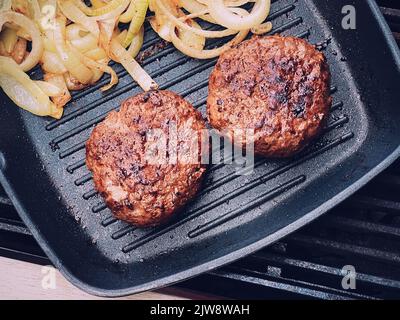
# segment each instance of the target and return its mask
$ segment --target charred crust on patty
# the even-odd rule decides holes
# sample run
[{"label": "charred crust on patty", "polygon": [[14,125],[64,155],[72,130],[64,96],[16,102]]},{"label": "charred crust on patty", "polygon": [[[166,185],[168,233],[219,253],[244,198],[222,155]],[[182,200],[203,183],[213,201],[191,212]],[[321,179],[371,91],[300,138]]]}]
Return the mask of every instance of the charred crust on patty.
[{"label": "charred crust on patty", "polygon": [[284,37],[278,36],[263,37],[255,36],[221,55],[210,77],[209,88],[209,96],[207,102],[207,113],[211,125],[232,139],[235,129],[255,129],[254,144],[255,153],[267,157],[289,157],[299,152],[320,134],[325,124],[332,101],[330,94],[330,72],[325,56],[309,43],[302,39],[291,37]]},{"label": "charred crust on patty", "polygon": [[[104,121],[94,129],[86,145],[86,162],[88,167],[92,172],[96,188],[105,200],[107,205],[117,218],[142,227],[154,226],[168,219],[194,197],[200,187],[206,168],[201,162],[201,143],[202,133],[206,126],[201,114],[180,96],[170,91],[152,91],[129,98],[123,103],[119,112],[112,111]],[[150,142],[146,140],[147,132],[152,129],[160,129],[168,136],[168,124],[174,121],[179,129],[192,130],[198,134],[199,142],[199,153],[196,161],[188,163],[183,163],[178,160],[176,164],[169,162],[152,164],[145,161],[145,148]],[[184,148],[188,141],[178,139],[179,150],[183,152]]]}]

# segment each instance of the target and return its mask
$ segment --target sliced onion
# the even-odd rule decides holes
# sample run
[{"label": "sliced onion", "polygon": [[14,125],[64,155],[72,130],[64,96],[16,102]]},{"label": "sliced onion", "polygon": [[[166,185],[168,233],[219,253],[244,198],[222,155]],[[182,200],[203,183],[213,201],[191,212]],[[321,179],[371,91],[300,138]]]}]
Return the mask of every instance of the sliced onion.
[{"label": "sliced onion", "polygon": [[229,29],[221,31],[209,31],[195,28],[188,25],[178,18],[172,14],[165,4],[164,1],[160,1],[156,2],[156,7],[158,7],[163,14],[175,24],[184,29],[191,31],[195,34],[208,38],[220,38],[229,36],[233,35],[237,33],[237,31],[233,30],[229,30]]},{"label": "sliced onion", "polygon": [[[122,33],[118,28],[114,30],[114,35],[121,45],[123,45],[123,43],[125,39],[127,34],[127,30],[123,30]],[[127,47],[125,46],[124,46],[125,48]]]},{"label": "sliced onion", "polygon": [[124,0],[115,0],[111,1],[104,6],[103,6],[99,8],[95,8],[89,7],[80,0],[74,0],[74,2],[79,8],[81,10],[86,14],[90,16],[103,16],[117,9],[125,4],[126,4],[125,9],[129,3],[129,0],[128,1]]},{"label": "sliced onion", "polygon": [[252,33],[259,35],[261,35],[270,32],[272,30],[273,26],[271,22],[267,22],[258,26],[254,27],[251,29]]},{"label": "sliced onion", "polygon": [[33,19],[38,22],[39,22],[41,16],[41,12],[40,7],[37,0],[29,0],[30,4],[31,4]]},{"label": "sliced onion", "polygon": [[57,18],[54,33],[54,40],[57,50],[57,52],[62,62],[66,68],[71,74],[74,77],[80,82],[84,84],[90,83],[93,76],[93,74],[90,69],[86,67],[78,57],[66,46],[65,39],[65,19]]},{"label": "sliced onion", "polygon": [[[81,83],[68,72],[63,75],[64,77],[65,82],[68,89],[68,90],[72,91],[76,91],[81,90],[87,87],[88,86],[87,84],[83,84]],[[94,71],[93,73],[93,78],[94,76]]]},{"label": "sliced onion", "polygon": [[91,0],[92,7],[97,9],[98,8],[104,7],[109,1],[110,0]]},{"label": "sliced onion", "polygon": [[11,0],[3,0],[0,4],[0,12],[2,11],[6,11],[11,10],[12,2]]},{"label": "sliced onion", "polygon": [[61,10],[64,15],[70,20],[80,25],[85,28],[88,32],[90,32],[96,37],[98,37],[99,33],[99,29],[96,21],[88,17],[74,4],[72,0],[58,0],[58,3]]},{"label": "sliced onion", "polygon": [[10,57],[10,55],[6,50],[3,42],[0,39],[0,56],[3,56]]},{"label": "sliced onion", "polygon": [[129,4],[131,0],[114,0],[109,2],[105,5],[99,8],[88,7],[80,0],[73,0],[75,5],[86,15],[91,16],[91,19],[98,21],[110,19],[119,18],[120,14],[125,11]]},{"label": "sliced onion", "polygon": [[69,40],[79,39],[88,34],[89,32],[80,25],[76,23],[72,23],[66,27],[66,39]]},{"label": "sliced onion", "polygon": [[225,27],[229,29],[236,30],[245,30],[250,29],[255,26],[262,24],[268,16],[270,11],[270,0],[257,0],[250,14],[244,16],[238,15],[233,13],[231,9],[226,7],[223,0],[207,0],[207,7],[209,8],[211,16],[220,24]]},{"label": "sliced onion", "polygon": [[25,57],[27,53],[27,42],[25,39],[21,38],[20,37],[15,45],[12,54],[11,52],[11,56],[13,59],[17,64],[21,64]]},{"label": "sliced onion", "polygon": [[[202,4],[195,0],[179,0],[179,5],[182,7],[191,14],[196,14],[200,12],[204,12],[209,10],[208,9],[206,5]],[[199,16],[202,20],[208,21],[208,22],[216,24],[216,21],[208,14],[204,14]]]},{"label": "sliced onion", "polygon": [[132,41],[129,47],[128,52],[129,53],[131,57],[135,58],[139,53],[141,48],[142,48],[144,37],[144,27],[142,26],[140,30],[135,36],[132,40]]},{"label": "sliced onion", "polygon": [[107,73],[110,74],[111,78],[110,83],[107,85],[102,87],[100,91],[106,91],[108,90],[118,83],[118,77],[115,71],[110,67],[106,64],[95,61],[85,56],[72,47],[70,47],[71,51],[78,56],[85,65],[92,69],[94,69],[103,73]]},{"label": "sliced onion", "polygon": [[4,47],[7,53],[9,54],[13,51],[14,47],[18,41],[17,30],[16,30],[12,28],[6,28],[1,32],[0,37],[0,41],[2,41],[4,45]]},{"label": "sliced onion", "polygon": [[128,8],[119,18],[119,22],[124,23],[128,23],[132,20],[134,15],[136,11],[136,6],[135,4],[136,0],[131,0]]},{"label": "sliced onion", "polygon": [[54,34],[53,30],[49,30],[51,29],[45,31],[43,39],[44,47],[44,51],[48,51],[50,52],[57,53],[57,50],[54,41]]},{"label": "sliced onion", "polygon": [[132,77],[140,86],[144,91],[148,91],[153,90],[158,88],[158,85],[156,83],[140,65],[132,57],[122,46],[115,38],[111,42],[111,49],[113,54],[120,62]]},{"label": "sliced onion", "polygon": [[[179,38],[186,42],[188,46],[198,49],[203,49],[205,45],[206,39],[205,37],[191,31],[193,28],[198,30],[202,32],[203,31],[198,23],[192,19],[200,16],[204,13],[202,12],[185,16],[183,12],[179,9],[177,7],[174,13],[175,15],[180,16],[179,20],[189,28],[184,28],[178,27],[177,30],[179,34]],[[164,15],[156,13],[156,17],[150,17],[150,23],[153,29],[157,32],[160,37],[169,42],[172,41],[170,33],[174,26],[174,22],[168,19],[169,18],[164,18]]]},{"label": "sliced onion", "polygon": [[31,36],[32,42],[32,48],[30,54],[26,58],[19,66],[23,71],[27,71],[33,68],[39,61],[42,55],[44,48],[42,38],[39,30],[33,21],[21,14],[14,12],[10,11],[0,12],[0,31],[6,22],[11,22],[19,26],[29,32]]},{"label": "sliced onion", "polygon": [[93,16],[92,19],[94,19],[97,21],[105,20],[110,19],[116,19],[118,20],[120,15],[124,12],[129,5],[130,1],[131,0],[124,0],[119,7],[118,7],[114,10],[106,13],[102,15],[97,16]]},{"label": "sliced onion", "polygon": [[71,99],[71,95],[66,85],[66,83],[63,75],[58,75],[50,74],[46,73],[45,75],[44,73],[44,79],[45,81],[54,85],[60,89],[61,93],[58,95],[51,98],[53,102],[57,107],[62,109]]},{"label": "sliced onion", "polygon": [[39,81],[34,81],[43,92],[47,95],[51,97],[55,97],[61,95],[62,93],[62,89],[51,83],[44,81],[43,81],[37,80]]},{"label": "sliced onion", "polygon": [[107,58],[107,55],[104,49],[98,47],[89,51],[85,52],[85,56],[86,56],[91,59],[96,61],[101,60]]},{"label": "sliced onion", "polygon": [[170,31],[173,26],[173,24],[171,21],[167,21],[159,23],[155,17],[150,17],[149,20],[150,24],[153,29],[162,39],[166,41],[171,42]]},{"label": "sliced onion", "polygon": [[31,80],[27,74],[21,70],[16,62],[10,58],[6,57],[0,57],[0,86],[13,102],[20,107],[36,115],[43,116],[52,116],[56,118],[60,118],[62,114],[62,110],[59,112],[54,104],[50,101],[49,96],[46,95],[35,82]]},{"label": "sliced onion", "polygon": [[[50,115],[57,118],[61,117],[65,105],[72,98],[69,89],[74,90],[81,89],[98,81],[105,72],[111,75],[110,83],[100,89],[106,91],[118,82],[118,77],[114,70],[108,66],[110,58],[120,61],[131,75],[146,91],[158,87],[155,83],[133,58],[139,51],[143,43],[144,30],[143,25],[150,0],[91,0],[92,6],[88,7],[80,0],[0,0],[0,32],[3,26],[12,31],[3,32],[2,36],[8,39],[0,39],[0,53],[11,57],[20,63],[24,71],[29,69],[40,61],[44,74],[45,81],[34,82],[25,74],[24,81],[29,78],[25,91],[37,92],[40,99],[38,104],[35,97],[27,97],[26,92],[21,94],[27,102],[27,108],[40,115]],[[1,83],[18,104],[23,104],[23,99],[18,100],[19,96],[14,92],[18,89],[21,93],[20,85],[2,79]],[[47,13],[44,9],[46,5],[56,8],[56,16],[51,18],[52,27],[42,26],[43,21],[48,20]],[[122,32],[116,27],[120,17],[122,21],[130,22],[129,29]],[[32,41],[32,49],[30,53],[27,52],[27,41]],[[24,14],[13,12],[13,5]],[[71,23],[66,31],[67,18]],[[0,69],[0,75],[4,77],[4,72]],[[18,69],[19,74],[24,72]],[[13,37],[6,35],[12,33]],[[12,67],[16,66],[15,61]],[[124,49],[129,46],[129,50]]]},{"label": "sliced onion", "polygon": [[[94,84],[98,81],[100,80],[104,73],[104,72],[100,71],[102,70],[96,69],[92,69],[93,75],[92,84]],[[104,64],[108,65],[107,64],[108,62],[106,61],[102,62],[98,62]]]},{"label": "sliced onion", "polygon": [[133,3],[135,4],[135,12],[131,20],[127,34],[122,46],[125,47],[129,46],[132,41],[132,40],[137,33],[138,33],[144,22],[146,17],[146,13],[149,5],[149,1],[147,0],[137,0]]},{"label": "sliced onion", "polygon": [[[257,0],[224,0],[224,4],[228,7],[236,7],[244,5],[249,3],[259,1]],[[204,5],[208,5],[207,4],[209,0],[195,0]]]},{"label": "sliced onion", "polygon": [[20,13],[36,21],[38,21],[40,17],[40,9],[37,0],[12,0],[11,3],[11,8],[15,11]]},{"label": "sliced onion", "polygon": [[115,17],[114,19],[110,19],[99,21],[98,23],[100,31],[99,42],[100,47],[103,48],[108,56],[114,59],[112,56],[112,53],[110,47],[111,41],[114,35],[115,31],[115,27],[117,23],[117,19]]},{"label": "sliced onion", "polygon": [[189,46],[180,39],[176,34],[174,29],[171,29],[171,36],[172,42],[177,49],[189,56],[194,58],[201,59],[209,59],[214,58],[238,44],[244,40],[248,34],[250,30],[245,30],[240,32],[230,41],[223,46],[216,49],[206,50],[199,50],[195,48]]},{"label": "sliced onion", "polygon": [[[155,17],[150,18],[150,22],[154,30],[164,39],[172,42],[179,50],[188,55],[195,58],[204,59],[214,58],[244,40],[250,30],[257,34],[265,33],[270,31],[273,25],[269,22],[263,23],[269,14],[271,0],[220,0],[216,1],[212,0],[166,0],[162,1],[150,0],[150,9],[155,12]],[[223,37],[236,34],[234,38],[222,47],[210,50],[204,50],[204,38],[216,38]],[[192,23],[196,17],[222,26],[228,29],[221,31],[212,31],[202,30],[198,24]],[[241,7],[251,2],[255,3],[250,13]],[[224,17],[230,24],[220,19],[220,14],[222,10],[229,15]],[[190,14],[185,14],[178,8],[183,7]],[[196,40],[194,35],[203,37]],[[211,14],[212,8],[214,14]]]},{"label": "sliced onion", "polygon": [[20,27],[17,31],[17,36],[20,38],[22,38],[28,41],[32,41],[30,34],[25,30],[21,28]]},{"label": "sliced onion", "polygon": [[90,33],[85,36],[81,38],[77,39],[74,39],[70,41],[73,46],[81,52],[86,52],[93,49],[97,48],[97,39]]},{"label": "sliced onion", "polygon": [[59,12],[59,8],[57,6],[57,0],[39,0],[39,9],[40,7],[39,15],[39,19],[38,23],[39,27],[42,32],[46,32],[45,31],[53,28],[55,19],[57,15],[57,12]]},{"label": "sliced onion", "polygon": [[52,52],[46,51],[43,54],[41,61],[41,66],[43,70],[47,73],[56,74],[62,74],[67,72],[68,71],[57,54]]},{"label": "sliced onion", "polygon": [[[203,50],[205,46],[206,42],[206,38],[205,37],[194,34],[190,31],[178,27],[177,29],[176,27],[176,32],[178,32],[178,38],[189,47],[193,48],[197,50]],[[186,23],[191,25],[193,27],[199,29],[201,29],[200,25],[196,22],[193,20],[187,20]]]}]

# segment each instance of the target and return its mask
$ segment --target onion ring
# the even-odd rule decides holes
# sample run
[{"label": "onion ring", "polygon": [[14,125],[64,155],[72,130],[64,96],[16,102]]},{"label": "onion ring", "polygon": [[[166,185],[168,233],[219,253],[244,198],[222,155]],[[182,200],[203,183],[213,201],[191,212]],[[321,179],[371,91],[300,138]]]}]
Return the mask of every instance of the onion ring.
[{"label": "onion ring", "polygon": [[225,27],[229,29],[238,30],[243,30],[250,29],[256,25],[262,24],[268,16],[270,11],[270,0],[257,0],[250,14],[246,16],[242,16],[236,15],[224,4],[223,0],[207,0],[207,6],[210,11],[210,15],[220,24]]},{"label": "onion ring", "polygon": [[17,25],[26,30],[30,34],[32,41],[32,49],[28,56],[25,59],[19,66],[23,71],[28,71],[31,69],[39,62],[44,50],[44,47],[40,32],[38,28],[34,22],[22,14],[10,11],[4,11],[0,13],[0,31],[5,23],[12,23]]}]

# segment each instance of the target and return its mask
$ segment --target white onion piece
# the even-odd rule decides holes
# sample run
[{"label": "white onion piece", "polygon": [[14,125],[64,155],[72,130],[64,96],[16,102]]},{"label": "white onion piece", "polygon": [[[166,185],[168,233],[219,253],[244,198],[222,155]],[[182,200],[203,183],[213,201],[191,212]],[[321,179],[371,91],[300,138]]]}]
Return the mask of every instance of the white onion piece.
[{"label": "white onion piece", "polygon": [[158,85],[156,83],[149,75],[136,61],[129,53],[128,51],[124,49],[120,43],[114,38],[111,42],[111,49],[113,53],[135,81],[137,82],[144,91],[148,91],[153,90],[158,88]]},{"label": "white onion piece", "polygon": [[128,50],[127,50],[131,57],[132,56],[134,58],[138,55],[143,44],[144,34],[144,27],[142,26],[140,30],[135,36],[134,38],[133,38]]},{"label": "white onion piece", "polygon": [[16,64],[21,64],[25,57],[27,53],[27,40],[20,38],[15,45],[12,54],[11,52],[11,57],[18,63]]},{"label": "white onion piece", "polygon": [[240,32],[236,35],[234,39],[227,43],[223,46],[216,49],[206,50],[199,50],[189,46],[180,39],[177,36],[174,29],[171,29],[170,35],[173,43],[176,48],[187,55],[194,58],[201,59],[209,59],[214,58],[220,55],[224,52],[243,41],[249,33],[249,30],[245,30]]},{"label": "white onion piece", "polygon": [[99,46],[105,51],[108,56],[117,62],[119,62],[117,58],[113,56],[112,51],[110,48],[111,41],[115,33],[115,27],[117,22],[117,18],[113,18],[115,19],[110,19],[99,21],[98,23],[100,31],[99,40]]},{"label": "white onion piece", "polygon": [[153,29],[162,39],[166,41],[171,42],[170,33],[170,31],[173,26],[172,22],[168,20],[160,24],[156,21],[158,20],[154,18],[156,17],[151,17],[149,20],[150,24]]},{"label": "white onion piece", "polygon": [[120,10],[121,8],[123,9],[119,14],[123,12],[126,9],[130,2],[130,0],[113,0],[108,2],[105,6],[96,8],[94,6],[90,7],[86,6],[86,4],[81,0],[74,0],[74,4],[83,12],[87,15],[95,18],[99,20],[101,20],[106,17],[107,18],[107,19],[112,17],[111,16],[105,17],[112,12],[114,17],[116,10]]},{"label": "white onion piece", "polygon": [[41,61],[41,66],[43,70],[47,73],[56,74],[62,74],[68,71],[65,67],[58,55],[56,53],[48,51],[44,51]]},{"label": "white onion piece", "polygon": [[238,15],[233,13],[231,9],[226,6],[222,0],[207,0],[207,7],[209,8],[211,16],[220,24],[225,27],[229,29],[236,30],[243,30],[250,29],[255,26],[262,24],[268,16],[270,11],[270,0],[258,0],[255,4],[250,14],[243,16]]},{"label": "white onion piece", "polygon": [[66,46],[65,37],[65,18],[57,18],[54,33],[54,40],[56,47],[58,55],[66,68],[77,80],[83,84],[87,84],[90,83],[93,76],[93,74],[90,69],[86,67],[78,57]]},{"label": "white onion piece", "polygon": [[[83,84],[81,83],[68,72],[63,75],[63,79],[65,83],[68,90],[71,91],[76,91],[85,89],[88,85],[87,84]],[[93,77],[95,76],[95,72],[92,71],[93,75]],[[97,73],[96,76],[97,78]]]},{"label": "white onion piece", "polygon": [[30,3],[33,11],[33,17],[35,21],[39,22],[39,21],[41,17],[41,12],[40,7],[37,0],[29,0]]},{"label": "white onion piece", "polygon": [[95,16],[91,18],[94,19],[98,21],[104,20],[118,18],[119,20],[119,17],[126,9],[129,5],[130,4],[130,0],[124,0],[121,5],[114,10],[99,16]]},{"label": "white onion piece", "polygon": [[88,34],[89,32],[80,25],[75,23],[71,24],[66,27],[66,38],[67,40],[71,40],[78,39]]},{"label": "white onion piece", "polygon": [[[179,5],[182,7],[191,14],[196,14],[200,12],[208,11],[208,10],[207,6],[202,4],[199,2],[195,0],[179,0]],[[202,20],[210,22],[215,24],[217,22],[208,14],[204,14],[199,16]]]},{"label": "white onion piece", "polygon": [[253,27],[251,30],[253,34],[261,35],[267,33],[271,31],[273,27],[271,22],[267,22],[265,23],[260,25],[256,27]]},{"label": "white onion piece", "polygon": [[15,61],[10,58],[4,57],[0,57],[0,86],[13,102],[20,107],[38,116],[52,116],[56,118],[60,118],[62,114],[62,110],[59,112],[54,104],[50,101],[49,96],[46,95],[35,82],[30,79],[28,75],[19,68]]},{"label": "white onion piece", "polygon": [[77,49],[81,52],[83,52],[83,53],[96,48],[97,46],[97,39],[90,33],[85,36],[77,39],[74,39],[70,40],[71,44]]},{"label": "white onion piece", "polygon": [[12,2],[11,0],[2,0],[2,2],[0,4],[0,12],[2,11],[6,11],[11,10]]},{"label": "white onion piece", "polygon": [[[93,70],[96,70],[96,74],[95,78],[98,77],[99,72],[103,73],[107,73],[110,74],[111,78],[110,83],[107,85],[102,87],[100,91],[106,91],[108,90],[118,83],[118,77],[115,71],[105,63],[100,63],[89,58],[85,56],[77,50],[71,46],[70,47],[71,51],[88,67]],[[91,82],[95,82],[93,78]]]},{"label": "white onion piece", "polygon": [[63,0],[59,0],[58,3],[60,8],[62,12],[65,16],[67,18],[71,21],[80,25],[89,32],[90,32],[96,37],[98,37],[99,33],[99,29],[96,20],[90,18],[85,15],[72,1],[68,0],[67,1]]},{"label": "white onion piece", "polygon": [[220,38],[229,36],[233,35],[237,33],[237,31],[233,30],[229,30],[229,29],[221,31],[209,31],[195,28],[188,25],[178,18],[173,15],[168,9],[165,5],[163,1],[159,1],[158,3],[157,1],[157,6],[163,14],[175,24],[182,28],[192,32],[195,34],[208,38]]},{"label": "white onion piece", "polygon": [[22,14],[10,11],[5,11],[0,13],[0,31],[4,24],[10,22],[19,26],[24,29],[30,34],[32,41],[32,49],[28,56],[25,59],[19,66],[23,71],[28,71],[31,69],[39,62],[44,50],[43,41],[39,30],[33,21],[23,15]]},{"label": "white onion piece", "polygon": [[66,73],[63,75],[58,75],[49,73],[45,73],[44,75],[44,79],[45,81],[54,85],[59,88],[61,93],[58,95],[51,98],[53,102],[59,109],[63,110],[62,108],[72,99],[71,95],[67,87],[64,77],[65,74],[69,74],[70,73]]},{"label": "white onion piece", "polygon": [[85,56],[93,60],[99,60],[104,59],[108,57],[106,53],[103,48],[98,47],[89,51],[85,52]]},{"label": "white onion piece", "polygon": [[60,96],[58,95],[62,94],[62,90],[54,84],[44,81],[37,80],[39,81],[34,81],[43,92],[47,95],[51,97]]}]

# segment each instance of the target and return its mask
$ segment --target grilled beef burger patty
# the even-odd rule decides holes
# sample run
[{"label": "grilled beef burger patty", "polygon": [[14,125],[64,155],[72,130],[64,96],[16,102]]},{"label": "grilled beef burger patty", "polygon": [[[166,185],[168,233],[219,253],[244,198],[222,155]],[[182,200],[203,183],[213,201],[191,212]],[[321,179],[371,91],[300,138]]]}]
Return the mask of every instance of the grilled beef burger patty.
[{"label": "grilled beef burger patty", "polygon": [[211,125],[233,141],[235,129],[247,129],[254,130],[254,136],[247,136],[241,140],[242,145],[253,142],[255,153],[267,157],[289,157],[299,152],[320,133],[325,123],[332,101],[330,94],[330,71],[324,55],[313,46],[304,40],[298,38],[277,36],[263,37],[256,36],[221,55],[217,64],[210,77],[209,90],[209,95],[207,103],[208,115]]},{"label": "grilled beef burger patty", "polygon": [[[103,197],[116,218],[141,226],[154,226],[167,219],[176,211],[187,203],[197,192],[206,169],[201,164],[201,132],[205,127],[205,123],[200,114],[191,105],[178,95],[169,91],[154,91],[149,93],[144,93],[128,99],[123,103],[119,112],[111,112],[103,122],[96,127],[87,143],[86,160],[88,168],[93,172],[94,182],[97,189]],[[168,150],[163,149],[163,142],[167,142]]]}]

